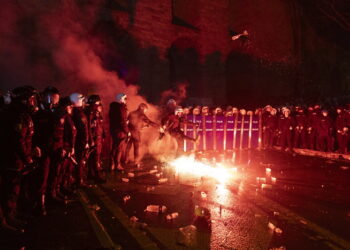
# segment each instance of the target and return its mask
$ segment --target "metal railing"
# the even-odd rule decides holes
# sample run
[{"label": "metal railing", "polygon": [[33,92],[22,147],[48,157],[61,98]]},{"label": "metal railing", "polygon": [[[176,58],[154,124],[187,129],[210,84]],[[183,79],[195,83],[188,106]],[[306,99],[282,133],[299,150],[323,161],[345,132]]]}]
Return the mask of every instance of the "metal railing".
[{"label": "metal railing", "polygon": [[261,148],[262,139],[262,133],[261,114],[247,113],[249,114],[236,114],[228,117],[211,115],[206,116],[198,115],[187,115],[187,120],[193,123],[199,124],[198,128],[190,124],[185,123],[184,128],[184,133],[189,136],[195,138],[199,135],[200,136],[200,140],[198,144],[190,141],[184,141],[184,151],[195,150],[208,150],[221,151],[241,149]]}]

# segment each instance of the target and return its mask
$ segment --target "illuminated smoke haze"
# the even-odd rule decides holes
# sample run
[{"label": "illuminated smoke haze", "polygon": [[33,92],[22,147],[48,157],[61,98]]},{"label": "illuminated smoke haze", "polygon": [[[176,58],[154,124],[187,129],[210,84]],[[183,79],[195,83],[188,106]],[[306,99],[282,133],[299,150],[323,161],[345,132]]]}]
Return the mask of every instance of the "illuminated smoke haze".
[{"label": "illuminated smoke haze", "polygon": [[[129,85],[119,78],[116,71],[107,70],[103,67],[103,63],[98,55],[98,49],[103,50],[107,49],[100,46],[95,46],[94,42],[97,38],[93,36],[91,31],[99,18],[103,1],[97,0],[84,2],[71,0],[51,1],[42,1],[32,0],[20,1],[4,0],[0,12],[2,19],[0,26],[0,44],[1,89],[5,90],[26,84],[32,85],[40,91],[48,85],[56,86],[64,96],[76,91],[86,95],[93,94],[100,94],[106,109],[111,101],[114,101],[116,94],[122,92],[128,94],[128,107],[129,111],[135,110],[141,102],[148,104],[149,108],[148,116],[157,122],[159,112],[155,106],[148,103],[144,97],[138,94],[139,86]],[[160,149],[162,142],[152,142],[158,137],[158,131],[153,128],[145,128],[143,146],[153,145],[151,151],[156,154]],[[177,96],[181,99],[185,98],[184,86],[163,94],[164,99],[169,94]],[[146,152],[146,146],[140,151]],[[163,146],[162,151],[167,151]]]}]

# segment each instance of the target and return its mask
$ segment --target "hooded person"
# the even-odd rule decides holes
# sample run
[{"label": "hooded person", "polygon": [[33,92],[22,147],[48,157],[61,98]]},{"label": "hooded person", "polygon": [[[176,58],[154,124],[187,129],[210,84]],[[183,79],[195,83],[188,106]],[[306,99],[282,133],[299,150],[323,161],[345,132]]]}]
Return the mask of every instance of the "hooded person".
[{"label": "hooded person", "polygon": [[183,129],[185,123],[198,127],[198,124],[193,123],[187,120],[184,116],[182,107],[177,107],[175,110],[174,114],[171,114],[167,119],[163,121],[163,125],[164,131],[168,131],[170,135],[176,139],[178,145],[177,152],[178,155],[183,152],[183,150],[184,140],[188,140],[192,141],[196,143],[199,141],[199,135],[195,138],[190,137],[184,134]]},{"label": "hooded person", "polygon": [[121,165],[125,163],[125,154],[127,142],[127,139],[130,134],[128,126],[128,112],[126,102],[127,104],[127,95],[123,93],[119,93],[116,97],[116,101],[110,104],[109,115],[109,124],[110,134],[112,138],[112,143],[111,158],[110,169],[113,170],[117,169],[118,170],[122,170],[125,168]]},{"label": "hooded person", "polygon": [[130,152],[132,145],[134,146],[134,161],[136,166],[139,167],[140,165],[140,158],[139,149],[141,141],[141,130],[145,127],[151,126],[154,127],[160,127],[159,125],[149,119],[146,115],[148,108],[147,104],[143,103],[142,103],[138,106],[138,110],[132,111],[128,116],[128,126],[131,136],[129,141],[128,142],[126,152],[126,156],[127,160],[129,160]]}]

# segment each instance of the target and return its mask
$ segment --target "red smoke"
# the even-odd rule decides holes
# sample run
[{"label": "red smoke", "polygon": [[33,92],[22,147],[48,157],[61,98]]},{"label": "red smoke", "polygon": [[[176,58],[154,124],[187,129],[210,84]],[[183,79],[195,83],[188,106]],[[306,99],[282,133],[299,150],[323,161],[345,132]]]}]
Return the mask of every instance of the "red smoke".
[{"label": "red smoke", "polygon": [[53,85],[60,89],[64,96],[74,92],[80,92],[84,94],[96,93],[101,95],[105,104],[113,101],[117,93],[124,92],[130,97],[129,110],[135,110],[140,102],[147,102],[144,98],[138,95],[138,86],[128,85],[120,79],[115,71],[109,71],[104,68],[92,42],[94,38],[90,33],[98,19],[104,1],[91,1],[87,4],[72,0],[52,1],[36,1],[32,0],[18,1],[7,0],[2,6],[0,13],[3,19],[0,25],[1,45],[1,51],[6,53],[5,57],[2,56],[0,60],[3,88],[6,89],[25,84],[29,84],[41,90],[46,86]]},{"label": "red smoke", "polygon": [[[48,85],[56,86],[64,96],[76,91],[86,95],[93,94],[101,95],[104,106],[108,107],[110,102],[114,101],[117,94],[121,92],[128,94],[128,107],[129,111],[135,110],[141,102],[147,103],[144,97],[138,95],[138,86],[127,84],[119,78],[116,71],[105,70],[97,49],[103,50],[106,48],[93,46],[94,38],[91,34],[102,10],[104,1],[98,0],[85,2],[72,0],[50,1],[41,1],[29,0],[19,1],[5,0],[0,11],[2,19],[0,23],[0,50],[3,54],[0,58],[0,81],[3,89],[8,89],[25,84],[29,84],[41,90]],[[158,110],[153,106],[148,104],[150,112],[147,114],[154,120],[158,115]],[[149,138],[155,138],[157,131],[152,130],[154,136],[150,137],[150,130],[147,131]]]}]

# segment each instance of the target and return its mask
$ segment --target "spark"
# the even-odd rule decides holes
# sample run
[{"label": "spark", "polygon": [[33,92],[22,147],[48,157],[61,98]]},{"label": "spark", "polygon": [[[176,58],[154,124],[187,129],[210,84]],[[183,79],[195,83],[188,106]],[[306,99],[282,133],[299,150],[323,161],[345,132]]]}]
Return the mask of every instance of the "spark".
[{"label": "spark", "polygon": [[169,163],[170,166],[174,167],[177,173],[186,174],[199,177],[208,177],[213,178],[222,184],[226,184],[230,180],[234,178],[237,172],[237,168],[230,168],[222,163],[210,164],[201,162],[197,160],[192,156],[183,156],[176,159]]}]

